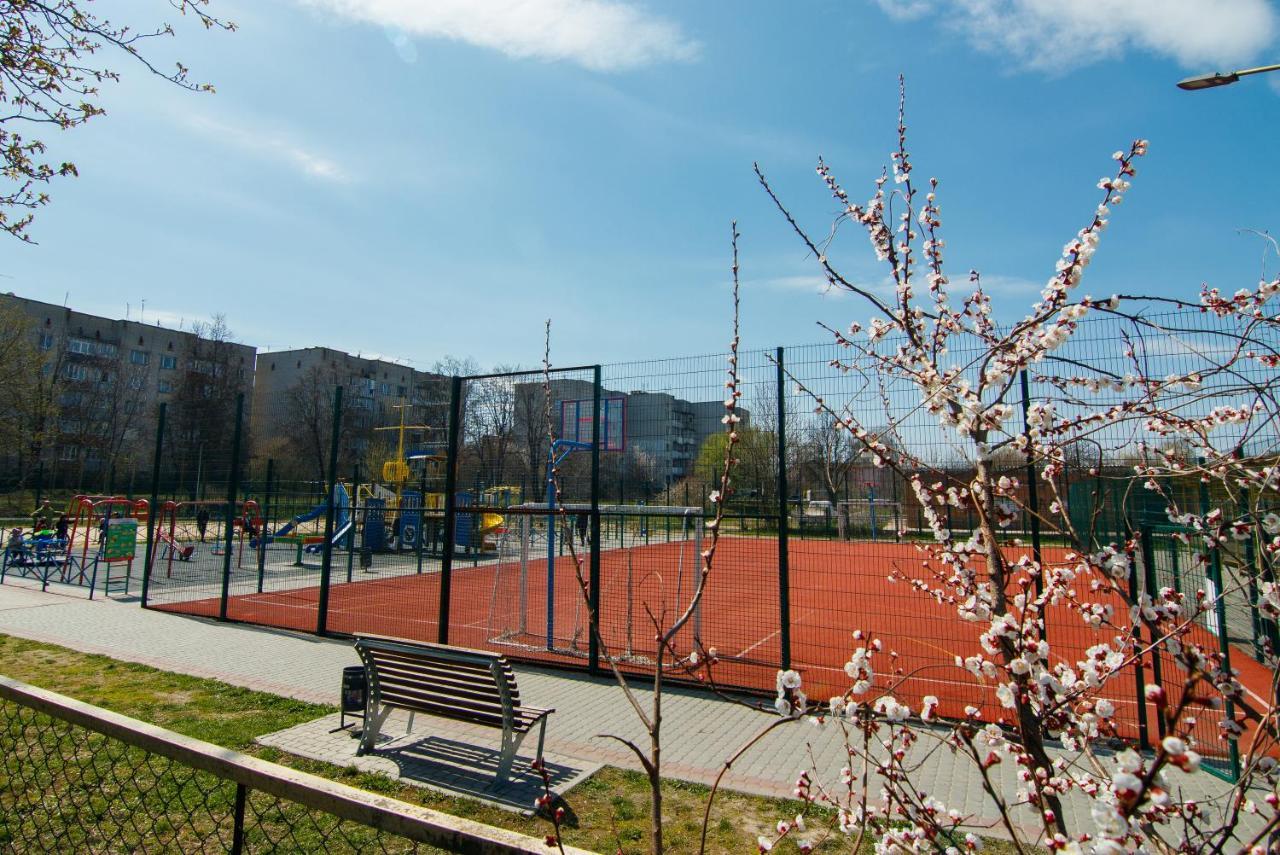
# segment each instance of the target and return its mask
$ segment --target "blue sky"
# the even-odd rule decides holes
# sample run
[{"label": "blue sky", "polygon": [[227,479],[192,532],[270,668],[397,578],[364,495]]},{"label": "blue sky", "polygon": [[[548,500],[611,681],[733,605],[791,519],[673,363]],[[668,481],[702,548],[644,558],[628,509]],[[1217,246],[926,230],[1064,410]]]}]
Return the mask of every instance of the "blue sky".
[{"label": "blue sky", "polygon": [[[223,312],[237,338],[270,349],[316,345],[404,358],[423,368],[447,354],[473,357],[483,366],[540,361],[543,319],[552,317],[554,362],[571,365],[722,350],[728,338],[729,221],[740,221],[745,348],[821,340],[815,321],[841,326],[870,315],[854,298],[824,293],[814,264],[756,183],[751,163],[758,160],[801,221],[819,236],[828,230],[835,208],[812,169],[820,153],[855,197],[864,200],[894,144],[898,73],[907,75],[909,132],[917,177],[938,176],[951,276],[981,269],[1003,315],[1019,317],[1051,274],[1062,245],[1087,221],[1112,152],[1143,136],[1152,144],[1081,288],[1086,293],[1138,292],[1193,296],[1203,281],[1230,290],[1255,283],[1264,265],[1263,243],[1239,229],[1280,230],[1280,72],[1203,93],[1184,93],[1172,84],[1191,73],[1280,60],[1280,6],[1268,0],[991,0],[648,2],[633,0],[215,0],[211,9],[241,26],[233,35],[180,26],[178,38],[153,45],[161,64],[180,57],[217,95],[184,93],[111,56],[124,81],[103,89],[108,115],[50,140],[54,157],[76,160],[81,178],[56,182],[31,231],[39,246],[3,243],[0,289],[108,315],[138,314],[173,325]],[[864,236],[846,227],[830,255],[852,278],[876,287],[884,278]],[[170,11],[158,0],[94,3],[123,23],[156,23]]]}]

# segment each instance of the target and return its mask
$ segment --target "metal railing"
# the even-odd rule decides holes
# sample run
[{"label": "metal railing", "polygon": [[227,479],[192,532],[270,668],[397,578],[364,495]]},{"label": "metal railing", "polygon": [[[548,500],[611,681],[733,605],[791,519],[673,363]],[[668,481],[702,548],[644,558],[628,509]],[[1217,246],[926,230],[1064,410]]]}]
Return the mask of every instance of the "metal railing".
[{"label": "metal railing", "polygon": [[549,851],[545,841],[377,795],[246,755],[0,676],[0,851],[33,852],[318,852],[374,852],[543,853]]}]

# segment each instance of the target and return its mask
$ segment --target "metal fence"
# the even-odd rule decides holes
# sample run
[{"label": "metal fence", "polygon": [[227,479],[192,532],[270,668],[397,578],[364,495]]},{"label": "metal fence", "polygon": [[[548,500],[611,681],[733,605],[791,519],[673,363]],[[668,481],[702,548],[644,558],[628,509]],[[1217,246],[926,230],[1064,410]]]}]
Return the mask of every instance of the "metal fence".
[{"label": "metal fence", "polygon": [[0,850],[24,852],[264,852],[407,853],[411,852],[540,853],[547,850],[543,841],[369,793],[222,748],[0,676]]},{"label": "metal fence", "polygon": [[[157,413],[153,465],[134,568],[147,607],[322,633],[375,632],[496,650],[526,660],[600,671],[609,658],[639,674],[653,668],[655,627],[673,619],[691,594],[724,450],[725,355],[710,355],[629,363],[424,380],[381,396],[373,378],[307,375],[285,390],[243,398],[219,430]],[[909,584],[931,573],[919,543],[930,534],[906,473],[882,467],[843,436],[817,398],[920,461],[922,479],[968,483],[974,466],[907,384],[897,383],[835,343],[740,353],[741,417],[733,491],[706,600],[677,645],[716,648],[721,682],[770,692],[777,668],[800,668],[813,699],[842,692],[854,630],[875,634],[896,656],[891,678],[906,697],[936,695],[944,713],[960,714],[970,704],[999,715],[992,687],[958,678],[954,659],[978,653],[977,633],[948,605],[914,593]],[[998,454],[994,469],[1019,478],[1023,498],[1046,522],[1027,515],[1009,531],[1045,562],[1064,561],[1068,520],[1092,547],[1142,533],[1151,548],[1135,558],[1131,594],[1155,589],[1165,577],[1188,590],[1214,584],[1197,555],[1169,527],[1163,498],[1139,488],[1132,475],[1134,424],[1118,422],[1081,434],[1055,482],[1042,482],[1018,453]],[[1024,376],[1014,407],[1053,398],[1064,413],[1123,400],[1123,393],[1072,387],[1054,372],[1123,377],[1138,360],[1149,376],[1192,373],[1238,344],[1226,323],[1209,314],[1165,323],[1160,337],[1126,338],[1114,318],[1085,323],[1057,357]],[[1248,581],[1272,572],[1257,548],[1250,566],[1218,568],[1225,609],[1220,620],[1205,619],[1201,641],[1257,668],[1277,629],[1257,612]],[[1069,661],[1099,641],[1099,634],[1063,608],[1045,615],[1047,640]],[[1123,734],[1148,741],[1156,729],[1138,682],[1116,678]],[[1251,361],[1216,380],[1214,404],[1243,401],[1249,381],[1273,370]],[[1233,501],[1246,514],[1241,496],[1201,495],[1199,484],[1166,484],[1184,509]],[[952,535],[966,538],[976,525],[971,510],[945,509]],[[1260,454],[1280,451],[1273,424],[1246,438]],[[1203,394],[1169,403],[1194,415],[1206,406]],[[957,344],[950,358],[971,373],[976,356]],[[1157,676],[1172,686],[1180,683],[1172,665]]]}]

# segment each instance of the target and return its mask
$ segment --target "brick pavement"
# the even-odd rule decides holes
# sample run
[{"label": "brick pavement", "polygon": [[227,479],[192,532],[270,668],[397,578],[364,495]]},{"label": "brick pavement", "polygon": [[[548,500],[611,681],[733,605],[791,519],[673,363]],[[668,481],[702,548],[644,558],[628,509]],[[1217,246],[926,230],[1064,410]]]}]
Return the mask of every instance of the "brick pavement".
[{"label": "brick pavement", "polygon": [[[135,600],[85,600],[82,594],[44,593],[15,584],[0,585],[0,632],[318,703],[335,704],[341,667],[359,662],[349,642],[257,627],[227,624],[141,609]],[[548,728],[546,751],[565,757],[638,769],[637,759],[616,741],[599,738],[601,734],[616,734],[642,743],[646,735],[613,680],[519,665],[517,670],[523,698],[530,704],[558,709]],[[713,782],[727,758],[774,717],[697,691],[677,688],[664,693],[663,772],[666,776],[707,784]],[[790,796],[796,776],[815,759],[820,779],[837,784],[840,768],[846,764],[843,738],[838,728],[794,723],[776,729],[737,760],[724,779],[724,787],[767,796]],[[945,750],[928,750],[934,742],[923,739],[917,781],[919,788],[982,824],[993,824],[979,778],[969,763]],[[1205,774],[1185,776],[1175,772],[1174,784],[1205,804],[1224,793],[1227,786]],[[1014,770],[1007,763],[993,768],[996,785],[1008,796],[1015,790]],[[1083,828],[1091,828],[1084,801],[1073,801],[1066,807]],[[649,692],[636,688],[642,704],[648,704]]]}]

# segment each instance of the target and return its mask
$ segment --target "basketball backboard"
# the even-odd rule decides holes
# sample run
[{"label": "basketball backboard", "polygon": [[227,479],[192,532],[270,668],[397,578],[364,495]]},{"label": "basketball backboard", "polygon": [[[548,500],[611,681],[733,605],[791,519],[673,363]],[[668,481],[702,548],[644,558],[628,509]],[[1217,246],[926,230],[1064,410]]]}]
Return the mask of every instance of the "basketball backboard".
[{"label": "basketball backboard", "polygon": [[[560,430],[558,435],[561,439],[590,444],[593,440],[592,399],[560,401]],[[625,398],[621,396],[603,397],[600,402],[600,421],[603,440],[601,451],[623,451],[625,443]]]}]

